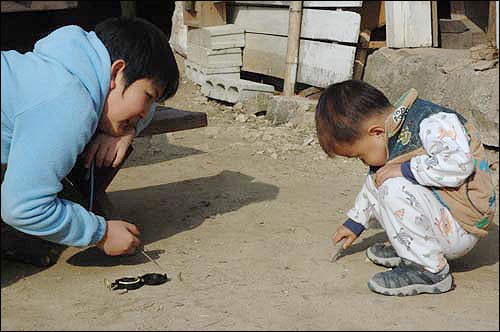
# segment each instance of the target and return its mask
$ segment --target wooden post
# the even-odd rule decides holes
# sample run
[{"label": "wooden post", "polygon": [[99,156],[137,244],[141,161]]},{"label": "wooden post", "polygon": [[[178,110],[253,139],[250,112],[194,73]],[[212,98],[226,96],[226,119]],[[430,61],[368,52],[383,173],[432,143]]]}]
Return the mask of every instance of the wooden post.
[{"label": "wooden post", "polygon": [[488,23],[487,34],[492,43],[495,44],[497,31],[496,30],[496,24],[497,20],[496,15],[496,1],[489,1],[489,8]]},{"label": "wooden post", "polygon": [[385,25],[385,5],[384,1],[363,1],[361,12],[360,32],[356,51],[352,79],[361,80],[364,73],[364,69],[367,58],[368,48],[384,47],[386,42],[371,42],[371,35],[372,31],[384,25]]},{"label": "wooden post", "polygon": [[367,57],[369,44],[371,36],[371,29],[365,29],[360,33],[358,42],[357,47],[355,59],[353,73],[353,79],[357,80],[361,80],[363,76],[365,64]]},{"label": "wooden post", "polygon": [[432,29],[432,46],[436,48],[439,46],[439,41],[438,43],[439,38],[438,31],[439,22],[438,11],[437,1],[431,1],[431,9]]},{"label": "wooden post", "polygon": [[285,74],[284,87],[283,91],[285,96],[290,96],[294,95],[294,90],[297,76],[298,62],[298,57],[300,42],[300,34],[302,14],[302,1],[291,1],[289,11],[289,20],[287,44],[286,70]]},{"label": "wooden post", "polygon": [[135,1],[120,1],[121,9],[121,14],[123,17],[127,17],[131,18],[136,16],[136,12],[137,12],[136,8],[136,4]]}]

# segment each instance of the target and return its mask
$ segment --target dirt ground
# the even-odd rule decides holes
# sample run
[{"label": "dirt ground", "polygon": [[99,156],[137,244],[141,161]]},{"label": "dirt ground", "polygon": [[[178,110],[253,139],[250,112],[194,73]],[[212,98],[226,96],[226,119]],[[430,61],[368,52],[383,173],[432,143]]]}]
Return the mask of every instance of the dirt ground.
[{"label": "dirt ground", "polygon": [[[145,248],[167,272],[171,280],[161,286],[146,286],[124,294],[106,289],[104,281],[158,271],[157,267],[140,255],[129,257],[106,257],[94,248],[66,248],[55,266],[42,269],[1,259],[1,330],[499,330],[499,262],[498,212],[490,235],[465,257],[450,263],[457,288],[445,294],[398,298],[378,295],[367,289],[367,278],[384,269],[366,261],[364,250],[373,243],[387,240],[381,229],[368,230],[335,264],[329,261],[331,249],[330,236],[342,222],[364,180],[366,169],[359,161],[342,158],[326,159],[310,126],[274,126],[262,117],[240,117],[232,107],[205,99],[195,85],[184,78],[177,95],[166,104],[182,109],[208,112],[209,127],[155,136],[152,140],[141,139],[134,143],[136,150],[110,186],[109,195],[122,218],[136,223],[141,229]],[[498,190],[498,174],[495,178]]]}]

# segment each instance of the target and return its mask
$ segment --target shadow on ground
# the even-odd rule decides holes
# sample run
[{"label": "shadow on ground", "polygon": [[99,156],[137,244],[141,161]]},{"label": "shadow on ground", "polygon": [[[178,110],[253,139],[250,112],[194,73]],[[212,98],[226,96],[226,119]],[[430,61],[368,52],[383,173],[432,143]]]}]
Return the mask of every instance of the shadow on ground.
[{"label": "shadow on ground", "polygon": [[476,269],[485,266],[490,266],[496,264],[499,260],[499,228],[497,224],[492,224],[488,232],[488,236],[485,238],[480,240],[476,246],[465,256],[449,262],[452,272],[464,272]]},{"label": "shadow on ground", "polygon": [[197,149],[171,144],[167,142],[167,137],[162,135],[156,135],[151,138],[146,137],[136,138],[133,144],[133,151],[122,167],[124,168],[148,165],[187,157],[193,155],[202,154],[206,152]]},{"label": "shadow on ground", "polygon": [[[489,230],[489,235],[485,238],[480,240],[476,246],[466,255],[457,259],[449,261],[452,272],[466,272],[485,266],[491,266],[496,264],[499,260],[499,228],[496,224],[492,224]],[[380,232],[364,238],[359,242],[354,243],[351,247],[340,254],[339,257],[365,251],[367,248],[376,243],[388,241],[387,236],[382,228]]]},{"label": "shadow on ground", "polygon": [[[230,171],[224,171],[214,176],[201,178],[157,186],[109,193],[110,199],[115,205],[116,210],[120,211],[120,218],[131,220],[140,228],[142,243],[146,246],[157,241],[199,226],[204,222],[210,222],[211,217],[235,211],[246,205],[275,199],[279,191],[278,187],[266,183],[256,182],[254,178],[238,172]],[[142,255],[138,254],[132,256],[114,257],[107,256],[95,247],[91,247],[79,252],[68,259],[68,263],[79,266],[104,266],[127,265],[143,263],[148,259]],[[154,258],[158,258],[162,251],[151,251],[147,253]]]}]

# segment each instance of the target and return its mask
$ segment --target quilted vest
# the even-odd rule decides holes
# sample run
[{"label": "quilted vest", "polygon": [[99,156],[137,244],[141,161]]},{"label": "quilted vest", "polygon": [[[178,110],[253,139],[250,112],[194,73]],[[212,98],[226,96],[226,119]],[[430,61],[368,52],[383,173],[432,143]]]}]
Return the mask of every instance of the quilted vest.
[{"label": "quilted vest", "polygon": [[471,153],[474,159],[475,167],[474,171],[459,188],[443,187],[429,187],[441,203],[446,207],[465,230],[480,237],[486,237],[488,225],[493,222],[496,206],[495,188],[492,182],[491,174],[488,163],[485,158],[483,146],[479,138],[479,134],[470,122],[456,112],[419,98],[416,89],[410,89],[394,104],[395,110],[385,121],[387,150],[388,160],[386,164],[405,162],[418,155],[427,155],[419,136],[419,130],[421,121],[433,114],[444,112],[455,114],[464,126],[468,135]]}]

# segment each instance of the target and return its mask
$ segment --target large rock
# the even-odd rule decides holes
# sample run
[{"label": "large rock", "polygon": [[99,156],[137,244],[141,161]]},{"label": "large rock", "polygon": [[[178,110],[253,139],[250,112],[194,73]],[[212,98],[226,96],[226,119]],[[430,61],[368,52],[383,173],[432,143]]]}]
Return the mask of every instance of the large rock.
[{"label": "large rock", "polygon": [[486,70],[479,71],[474,69],[476,63],[482,60],[469,50],[434,49],[428,48],[395,50],[387,48],[381,48],[368,57],[364,77],[365,81],[382,90],[393,103],[410,87],[414,87],[419,93],[419,97],[458,111],[473,122],[480,132],[484,144],[495,147],[499,147],[499,78],[498,65]]}]

